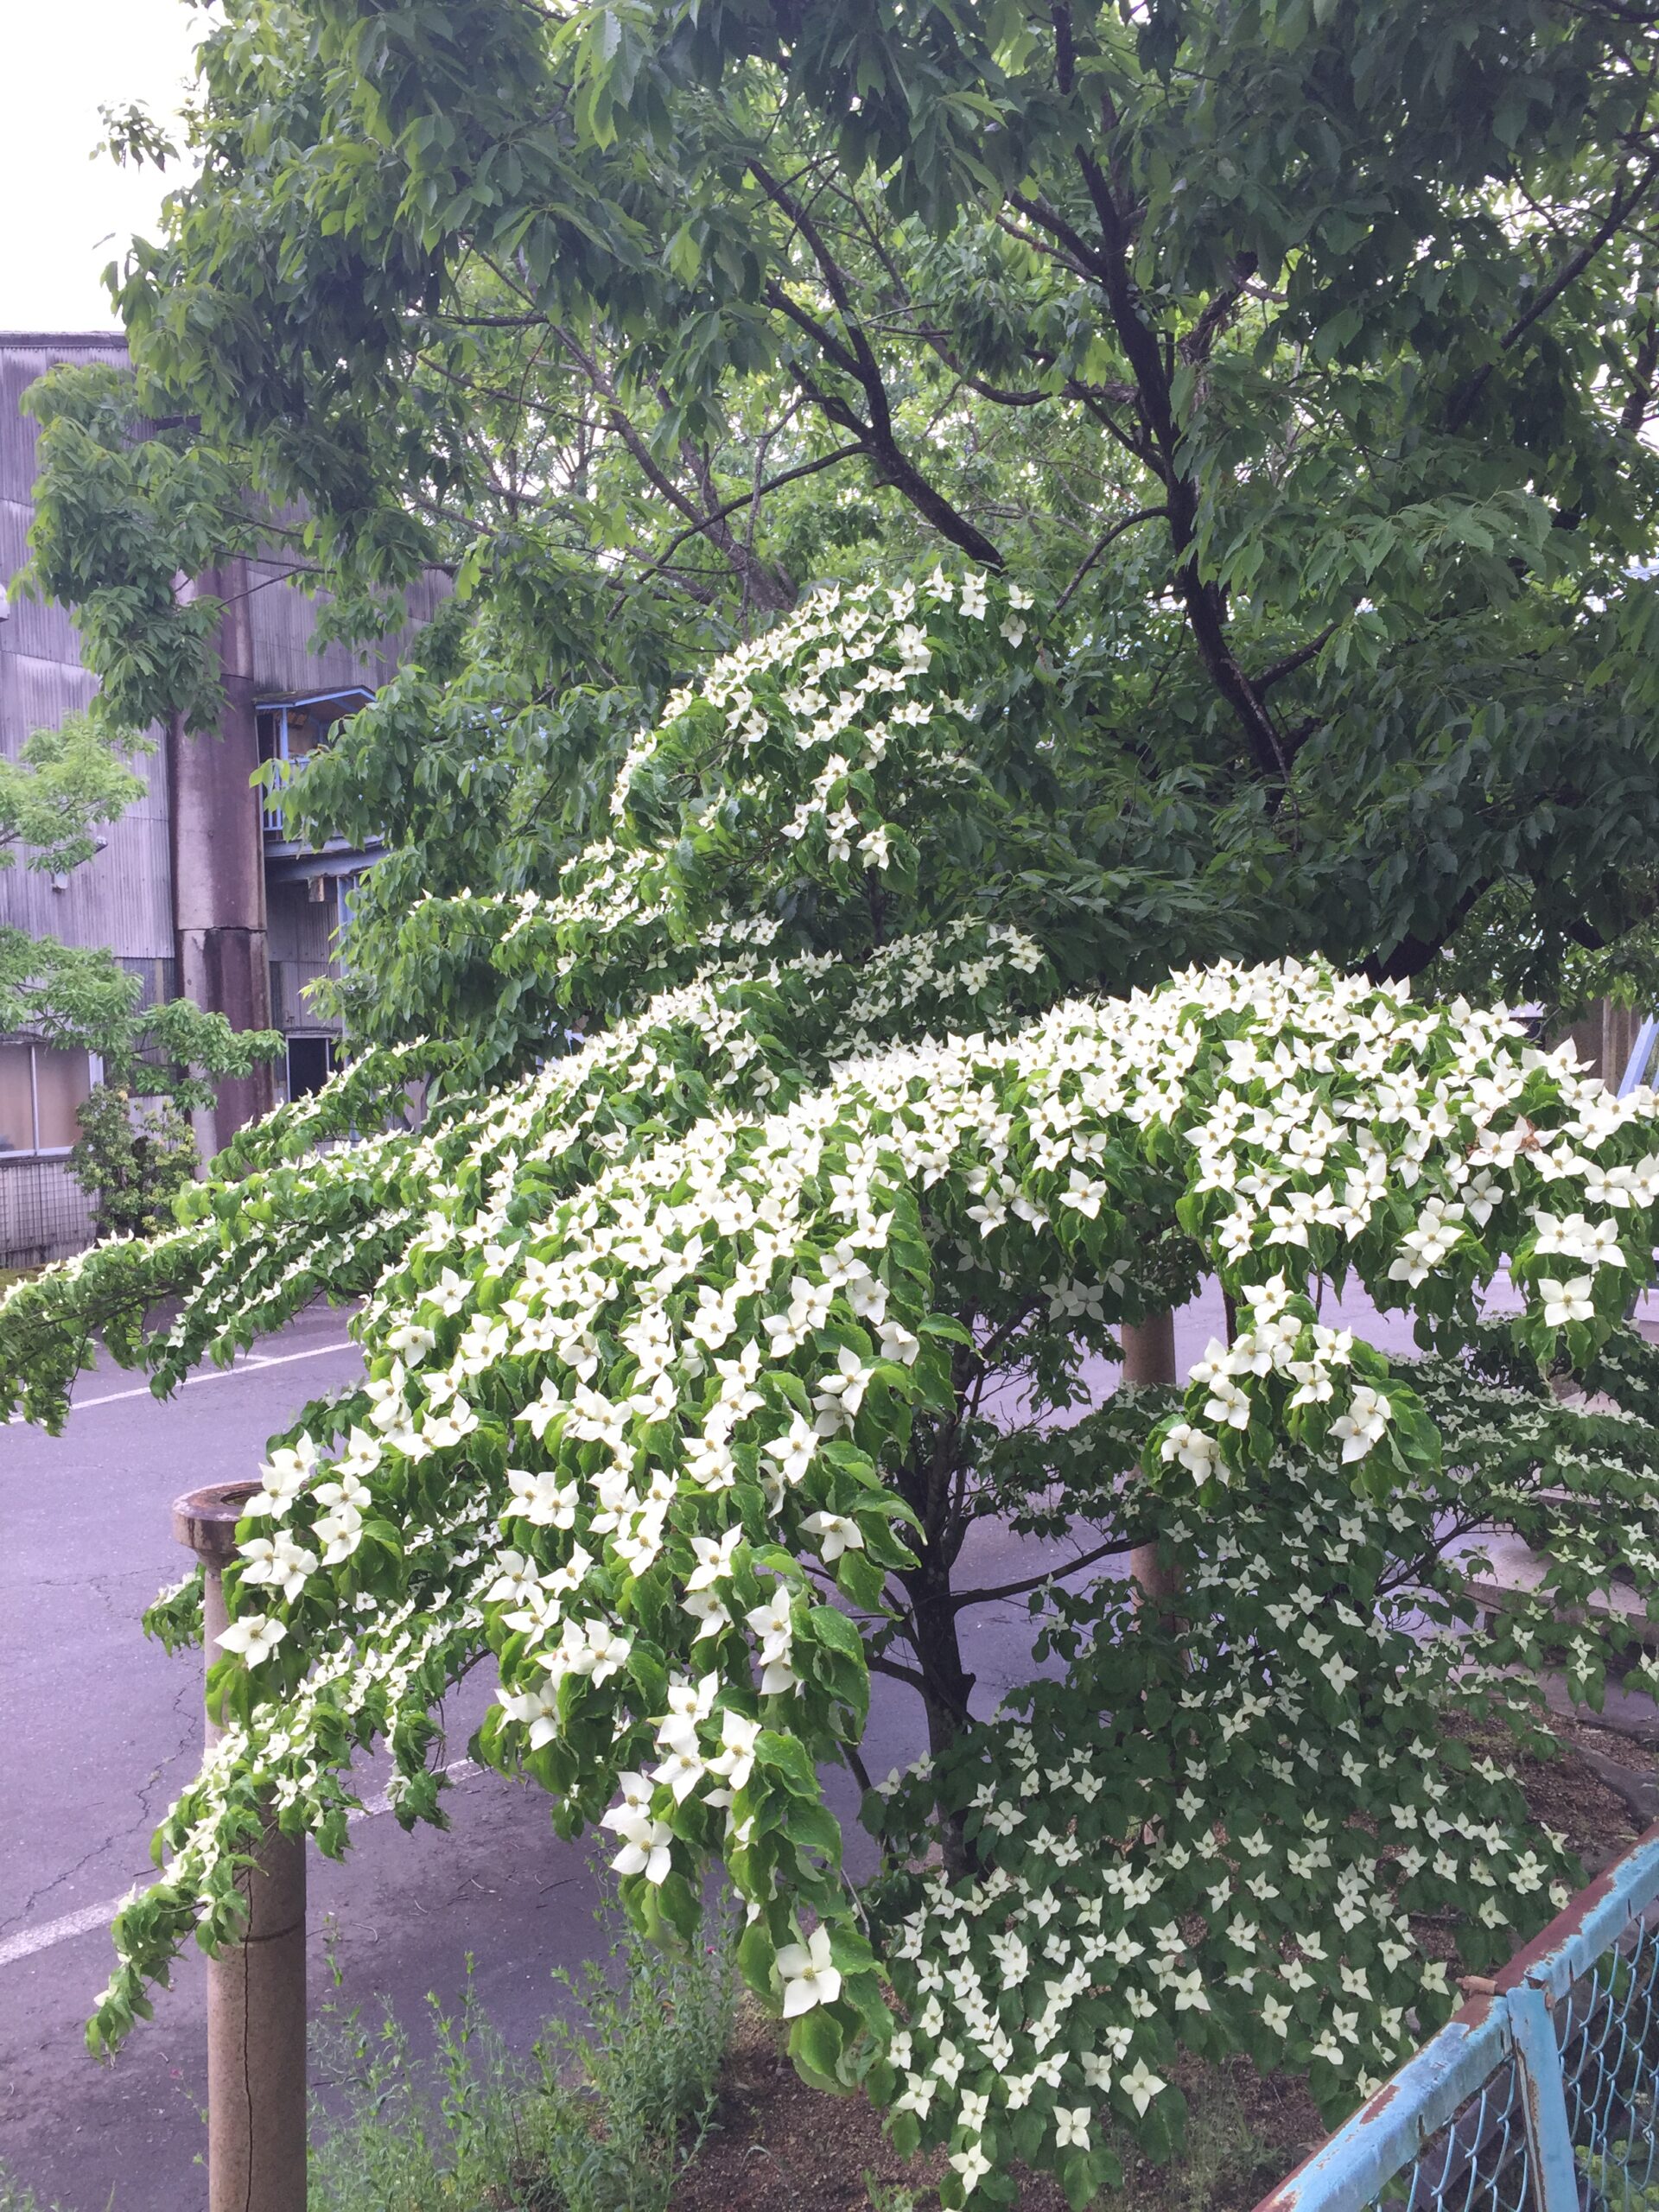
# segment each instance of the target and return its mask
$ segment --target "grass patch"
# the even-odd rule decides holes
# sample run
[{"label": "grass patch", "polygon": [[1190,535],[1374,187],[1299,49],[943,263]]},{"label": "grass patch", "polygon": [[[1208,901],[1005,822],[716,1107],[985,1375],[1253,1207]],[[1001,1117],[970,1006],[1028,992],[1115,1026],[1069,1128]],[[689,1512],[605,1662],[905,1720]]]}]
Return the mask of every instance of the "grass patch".
[{"label": "grass patch", "polygon": [[1186,2056],[1178,2068],[1190,2112],[1182,2154],[1161,2169],[1149,2164],[1126,2134],[1116,2145],[1125,2171],[1124,2190],[1101,2201],[1127,2212],[1247,2212],[1321,2139],[1324,2129],[1303,2082],[1257,2075],[1248,2061],[1236,2057],[1224,2063],[1204,2063]]},{"label": "grass patch", "polygon": [[578,1976],[559,1975],[573,2000],[574,2018],[550,2023],[526,2059],[511,2054],[468,1987],[453,2014],[433,2003],[435,2056],[423,2065],[414,2059],[407,2031],[389,2013],[371,2027],[355,2012],[327,2013],[314,2032],[313,2056],[324,2085],[312,2117],[309,2212],[666,2212],[678,2173],[700,2145],[710,2117],[735,2007],[733,1947],[722,1926],[717,1939],[684,1958],[667,1957],[627,1930],[611,1950],[618,1972],[591,1963]]},{"label": "grass patch", "polygon": [[[48,2209],[32,2190],[13,2180],[3,2167],[0,2165],[0,2212],[48,2212]],[[58,2212],[54,2206],[50,2212]]]}]

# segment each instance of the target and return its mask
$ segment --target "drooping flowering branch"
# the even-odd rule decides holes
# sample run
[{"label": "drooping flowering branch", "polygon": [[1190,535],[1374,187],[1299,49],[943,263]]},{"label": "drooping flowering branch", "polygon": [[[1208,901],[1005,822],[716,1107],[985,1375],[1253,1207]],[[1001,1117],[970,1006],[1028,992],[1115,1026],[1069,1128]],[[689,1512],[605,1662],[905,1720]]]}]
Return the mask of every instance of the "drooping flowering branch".
[{"label": "drooping flowering branch", "polygon": [[[1659,1160],[1653,1096],[1617,1102],[1500,1016],[1431,1006],[1316,966],[1195,971],[1124,1000],[1058,999],[1048,948],[1005,922],[915,910],[902,885],[907,807],[934,808],[982,710],[954,693],[924,714],[921,681],[1025,649],[1023,611],[943,578],[933,590],[811,607],[673,710],[618,785],[618,842],[585,856],[552,898],[461,918],[594,1033],[516,1087],[443,1103],[430,1126],[302,1161],[280,1125],[165,1248],[188,1290],[161,1371],[281,1317],[318,1287],[365,1287],[363,1389],[308,1416],[270,1459],[229,1585],[233,1624],[212,1684],[234,1725],[163,1827],[165,1875],[118,1923],[121,1962],[94,2029],[116,2038],[188,1929],[228,1932],[234,1864],[269,1794],[288,1823],[341,1847],[352,1745],[388,1738],[408,1819],[435,1810],[429,1707],[487,1650],[500,1678],[480,1749],[548,1789],[560,1827],[608,1829],[627,1905],[653,1930],[694,1927],[705,1870],[719,1860],[749,1910],[741,1958],[810,2079],[868,2085],[906,2139],[948,2144],[950,2196],[1004,2196],[1008,2155],[1055,2166],[1079,2202],[1112,2175],[1105,2112],[1160,2150],[1175,2139],[1174,2046],[1281,2050],[1332,2102],[1352,2096],[1449,1995],[1446,1960],[1422,1954],[1424,1916],[1458,1913],[1463,1956],[1496,1957],[1571,1871],[1495,1764],[1471,1761],[1439,1718],[1447,1692],[1505,1707],[1548,1593],[1478,1639],[1459,1539],[1497,1522],[1556,1541],[1562,1588],[1587,1605],[1609,1571],[1586,1529],[1616,1504],[1638,1561],[1657,1555],[1659,1508],[1640,1448],[1539,1395],[1540,1361],[1602,1362],[1652,1264]],[[1040,1615],[1025,1719],[976,1713],[952,1573],[969,1524],[988,1511],[1035,1528],[1086,1516],[1098,1531],[1032,1592]],[[857,1752],[872,1662],[906,1649],[929,1714],[929,1759],[867,1812],[890,1861],[868,1899],[849,1891],[821,1770]],[[1209,1348],[1179,1401],[1136,1393],[1065,1428],[1114,1329],[1181,1296],[1208,1268],[1235,1294],[1241,1331]],[[1319,1287],[1350,1281],[1417,1317],[1442,1357],[1414,1375],[1320,1318]],[[1152,1529],[1181,1575],[1177,1620],[1135,1613],[1096,1555]],[[39,1326],[150,1262],[118,1247],[0,1307]],[[1480,1296],[1505,1263],[1523,1299],[1501,1386],[1456,1361],[1484,1336]],[[1617,1624],[1586,1635],[1574,1680],[1593,1693]],[[1541,1469],[1567,1445],[1582,1471],[1546,1503]]]}]

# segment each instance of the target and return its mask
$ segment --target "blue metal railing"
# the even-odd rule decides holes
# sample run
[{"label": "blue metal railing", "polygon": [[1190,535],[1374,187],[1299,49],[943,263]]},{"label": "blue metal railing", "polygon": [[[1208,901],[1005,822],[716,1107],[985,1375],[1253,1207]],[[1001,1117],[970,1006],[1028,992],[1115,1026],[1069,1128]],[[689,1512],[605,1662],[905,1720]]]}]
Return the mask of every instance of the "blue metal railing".
[{"label": "blue metal railing", "polygon": [[1659,2212],[1659,1825],[1608,1869],[1262,2205],[1257,2212]]},{"label": "blue metal railing", "polygon": [[286,835],[281,794],[303,770],[311,756],[303,753],[291,759],[276,759],[266,765],[270,772],[269,780],[259,795],[262,825],[265,832],[279,836]]}]

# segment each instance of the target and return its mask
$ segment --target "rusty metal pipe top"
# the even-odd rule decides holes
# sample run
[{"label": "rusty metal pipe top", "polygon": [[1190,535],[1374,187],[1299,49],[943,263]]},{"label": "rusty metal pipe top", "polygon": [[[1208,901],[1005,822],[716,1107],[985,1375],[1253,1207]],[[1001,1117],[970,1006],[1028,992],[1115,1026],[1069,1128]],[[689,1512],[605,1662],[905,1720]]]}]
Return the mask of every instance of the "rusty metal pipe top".
[{"label": "rusty metal pipe top", "polygon": [[236,1555],[235,1530],[246,1509],[247,1501],[262,1487],[257,1480],[245,1479],[202,1486],[175,1499],[172,1507],[172,1527],[175,1539],[194,1552],[206,1566],[223,1570]]}]

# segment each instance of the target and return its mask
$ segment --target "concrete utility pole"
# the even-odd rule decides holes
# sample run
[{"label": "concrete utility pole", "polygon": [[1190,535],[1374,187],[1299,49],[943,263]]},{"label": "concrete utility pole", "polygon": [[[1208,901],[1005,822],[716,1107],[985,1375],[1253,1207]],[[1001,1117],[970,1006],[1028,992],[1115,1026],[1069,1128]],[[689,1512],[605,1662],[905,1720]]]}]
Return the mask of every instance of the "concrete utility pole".
[{"label": "concrete utility pole", "polygon": [[[249,780],[259,765],[247,563],[238,556],[178,587],[181,601],[212,595],[226,605],[215,639],[221,664],[224,701],[218,730],[192,736],[175,718],[168,734],[168,771],[171,791],[171,866],[179,989],[203,1009],[222,1013],[238,1032],[271,1027],[265,887],[260,811]],[[238,1128],[270,1110],[275,1096],[272,1071],[264,1064],[245,1077],[225,1077],[219,1085],[216,1106],[197,1116],[197,1140],[205,1159],[226,1144]]]},{"label": "concrete utility pole", "polygon": [[[251,1866],[237,1878],[249,1910],[244,1939],[208,1961],[208,2212],[307,2212],[305,1868],[304,1839],[282,1835],[272,1820]],[[172,1510],[174,1535],[200,1558],[204,1570],[204,1661],[211,1667],[227,1618],[221,1575],[235,1556],[235,1527],[257,1484],[238,1482],[207,1486],[177,1498]],[[222,1732],[209,1716],[205,1738],[210,1747]]]},{"label": "concrete utility pole", "polygon": [[[1174,1384],[1177,1380],[1173,1310],[1152,1315],[1141,1324],[1122,1324],[1118,1332],[1123,1351],[1122,1380],[1130,1384]],[[1130,1553],[1130,1574],[1141,1594],[1141,1602],[1158,1607],[1172,1604],[1179,1592],[1175,1573],[1160,1562],[1156,1543],[1135,1547]]]}]

